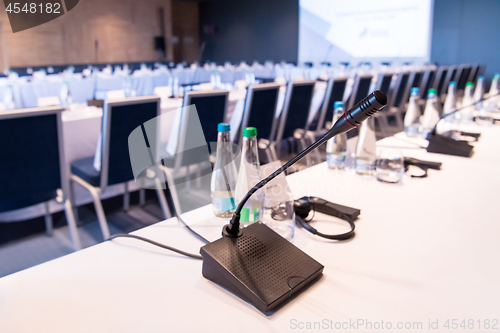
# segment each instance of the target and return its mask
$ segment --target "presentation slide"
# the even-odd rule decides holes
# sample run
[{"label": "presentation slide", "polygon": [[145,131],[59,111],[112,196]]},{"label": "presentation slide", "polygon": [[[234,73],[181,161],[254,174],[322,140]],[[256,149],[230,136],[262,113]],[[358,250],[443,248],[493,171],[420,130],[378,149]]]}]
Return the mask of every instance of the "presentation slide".
[{"label": "presentation slide", "polygon": [[299,62],[347,62],[356,63],[360,61],[367,61],[428,62],[430,57],[430,40],[432,24],[432,16],[433,0],[299,0]]}]

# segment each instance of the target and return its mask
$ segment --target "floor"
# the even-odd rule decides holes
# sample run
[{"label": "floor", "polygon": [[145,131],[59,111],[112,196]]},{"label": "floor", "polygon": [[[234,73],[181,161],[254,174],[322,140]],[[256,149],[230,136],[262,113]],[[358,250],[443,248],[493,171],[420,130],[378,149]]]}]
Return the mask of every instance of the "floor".
[{"label": "floor", "polygon": [[[9,241],[0,245],[0,277],[8,275],[57,258],[72,253],[73,249],[69,232],[64,215],[56,212],[53,216],[54,222],[54,233],[50,238],[44,231],[42,218],[36,219],[36,223],[40,224],[40,229],[33,234]],[[131,232],[158,222],[164,220],[163,215],[154,191],[148,191],[146,204],[141,207],[138,203],[138,193],[131,193],[131,205],[128,213],[122,210],[122,195],[102,201],[111,234]],[[78,226],[79,234],[83,248],[89,247],[102,242],[103,238],[92,203],[78,208],[79,219]],[[179,201],[184,212],[197,208],[210,203],[209,181],[204,181],[199,189],[193,185],[189,190],[183,186],[178,186]]]}]

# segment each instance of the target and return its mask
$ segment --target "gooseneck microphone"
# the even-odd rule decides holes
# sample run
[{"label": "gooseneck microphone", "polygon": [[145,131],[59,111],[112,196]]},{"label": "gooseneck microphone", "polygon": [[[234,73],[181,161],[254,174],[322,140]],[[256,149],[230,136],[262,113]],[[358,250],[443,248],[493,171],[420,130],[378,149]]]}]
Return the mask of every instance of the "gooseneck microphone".
[{"label": "gooseneck microphone", "polygon": [[469,105],[463,106],[459,108],[457,108],[450,112],[442,115],[437,122],[433,128],[431,132],[432,134],[436,134],[437,128],[438,125],[440,121],[453,115],[460,111],[461,111],[467,108],[476,106],[478,104],[500,95],[500,93],[496,93],[498,94],[489,95],[491,96],[481,98],[480,100],[473,103]]},{"label": "gooseneck microphone", "polygon": [[385,94],[378,90],[373,92],[358,103],[349,110],[345,112],[325,135],[293,158],[266,178],[255,185],[245,196],[241,201],[232,217],[229,225],[224,226],[223,231],[223,236],[236,237],[240,236],[240,213],[248,199],[257,191],[283,172],[303,158],[311,152],[335,136],[348,131],[358,126],[364,121],[375,113],[383,108],[387,103],[387,98]]},{"label": "gooseneck microphone", "polygon": [[[473,153],[473,149],[474,147],[464,140],[456,140],[450,137],[442,135],[437,133],[437,127],[440,121],[455,114],[460,111],[469,107],[473,107],[477,104],[490,99],[499,95],[500,94],[494,94],[473,103],[473,104],[461,107],[454,110],[442,116],[435,125],[433,129],[429,133],[426,138],[429,142],[427,148],[426,147],[427,152],[466,157],[471,157]],[[462,134],[466,134],[463,131]]]},{"label": "gooseneck microphone", "polygon": [[203,258],[202,274],[206,278],[216,283],[254,305],[258,309],[266,314],[275,310],[293,295],[299,292],[307,285],[317,280],[322,274],[324,266],[309,256],[290,242],[261,222],[253,223],[240,230],[240,213],[246,201],[258,190],[309,153],[334,136],[354,128],[387,104],[387,97],[381,91],[375,91],[344,114],[323,137],[252,188],[241,201],[229,224],[223,227],[223,237],[202,247],[199,252]]}]

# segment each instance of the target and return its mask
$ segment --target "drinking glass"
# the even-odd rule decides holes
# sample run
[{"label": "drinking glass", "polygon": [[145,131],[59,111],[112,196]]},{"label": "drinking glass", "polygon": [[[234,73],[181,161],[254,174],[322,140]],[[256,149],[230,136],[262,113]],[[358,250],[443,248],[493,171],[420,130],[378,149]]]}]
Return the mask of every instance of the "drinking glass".
[{"label": "drinking glass", "polygon": [[377,180],[384,182],[391,183],[397,183],[401,181],[404,174],[404,158],[403,154],[400,150],[394,149],[384,149],[380,151],[376,165],[376,176]]},{"label": "drinking glass", "polygon": [[263,210],[262,208],[263,215],[262,222],[284,238],[290,241],[294,238],[295,219],[295,215],[293,203],[293,196],[287,193],[288,199],[284,200],[280,200],[276,198],[266,196],[263,202]]}]

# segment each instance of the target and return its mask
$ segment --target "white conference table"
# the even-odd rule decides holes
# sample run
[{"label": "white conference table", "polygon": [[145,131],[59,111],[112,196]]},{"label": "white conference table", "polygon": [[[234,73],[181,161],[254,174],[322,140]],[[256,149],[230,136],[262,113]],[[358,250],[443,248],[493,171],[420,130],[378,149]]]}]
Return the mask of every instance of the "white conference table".
[{"label": "white conference table", "polygon": [[[295,198],[310,195],[361,209],[361,215],[357,221],[355,238],[345,242],[326,241],[296,227],[293,243],[325,266],[322,278],[272,315],[267,316],[221,287],[203,278],[201,274],[201,262],[131,239],[121,239],[103,243],[0,279],[0,325],[2,332],[276,332],[297,331],[308,322],[344,326],[343,331],[364,332],[375,330],[365,326],[350,327],[351,322],[368,321],[374,326],[391,323],[393,331],[445,331],[446,320],[474,320],[474,328],[465,331],[483,332],[484,320],[500,320],[500,268],[498,264],[500,224],[500,207],[497,192],[500,185],[499,163],[500,131],[494,127],[476,127],[483,132],[472,159],[428,153],[396,138],[387,138],[378,142],[378,146],[401,146],[405,155],[444,163],[441,171],[429,170],[429,176],[423,179],[404,177],[402,184],[386,184],[370,178],[355,175],[352,171],[334,172],[323,163],[287,177]],[[136,231],[136,234],[197,254],[202,243],[179,225],[176,219],[170,219]],[[226,220],[213,217],[210,205],[182,215],[188,223],[209,240],[217,239]],[[335,233],[346,230],[347,223],[316,214],[314,226],[322,231]],[[406,325],[422,324],[422,329],[395,329],[399,323]],[[438,324],[439,329],[429,329],[429,321]]]}]

